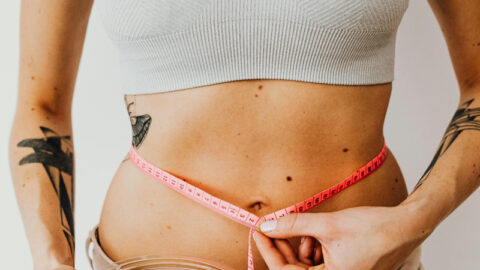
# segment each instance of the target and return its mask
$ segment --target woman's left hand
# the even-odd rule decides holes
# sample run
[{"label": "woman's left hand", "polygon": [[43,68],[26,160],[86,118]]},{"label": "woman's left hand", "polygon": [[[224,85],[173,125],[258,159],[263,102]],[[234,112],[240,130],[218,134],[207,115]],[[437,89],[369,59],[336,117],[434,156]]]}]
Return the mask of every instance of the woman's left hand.
[{"label": "woman's left hand", "polygon": [[[290,214],[276,220],[264,222],[260,227],[263,234],[255,231],[254,238],[258,249],[270,269],[317,269],[340,270],[387,270],[398,269],[411,252],[423,242],[432,231],[422,230],[418,221],[412,219],[410,212],[403,205],[395,207],[354,207],[334,212],[314,213],[298,213]],[[311,240],[303,242],[298,248],[299,252],[295,254],[290,244],[285,238],[297,237],[295,236],[310,236],[321,242],[321,256],[323,256],[323,263],[315,267],[311,267],[319,261],[320,250],[315,250]],[[269,237],[274,238],[273,242]],[[309,248],[305,248],[308,244]]]}]

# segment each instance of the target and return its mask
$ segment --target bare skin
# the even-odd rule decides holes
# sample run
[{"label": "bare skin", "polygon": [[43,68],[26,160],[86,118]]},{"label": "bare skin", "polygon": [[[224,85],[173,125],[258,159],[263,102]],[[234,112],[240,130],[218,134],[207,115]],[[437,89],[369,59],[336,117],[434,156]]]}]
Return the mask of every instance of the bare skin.
[{"label": "bare skin", "polygon": [[[285,80],[245,80],[225,83],[166,93],[141,95],[126,95],[125,102],[134,123],[150,122],[143,140],[135,139],[137,150],[146,160],[200,188],[260,216],[270,213],[303,200],[343,180],[378,154],[383,144],[383,123],[391,91],[391,84],[355,87],[337,86]],[[166,256],[182,255],[206,258],[237,269],[245,269],[247,265],[248,228],[232,221],[183,197],[144,174],[126,159],[119,167],[113,179],[103,207],[99,229],[100,242],[107,255],[116,260],[147,254]],[[407,195],[404,179],[393,154],[389,151],[387,160],[375,173],[314,208],[310,212],[333,211],[355,206],[391,206],[399,204]],[[259,269],[268,269],[254,246],[255,267]]]},{"label": "bare skin", "polygon": [[[133,96],[125,95],[125,105],[130,117],[133,133],[132,139],[141,155],[152,163],[219,197],[259,215],[263,215],[304,199],[342,180],[375,156],[383,144],[383,124],[391,92],[391,84],[368,86],[337,86],[285,80],[245,80],[229,82],[172,92]],[[61,1],[22,0],[21,37],[18,104],[9,145],[10,162],[15,190],[36,269],[71,269],[74,265],[74,158],[71,109],[74,87],[92,2],[83,0]],[[246,268],[248,232],[246,228],[183,197],[158,183],[135,168],[128,159],[119,164],[105,201],[100,221],[100,241],[107,254],[115,260],[146,254],[196,256],[238,269]],[[354,206],[390,206],[396,209],[409,209],[402,219],[390,219],[389,227],[405,226],[416,245],[425,239],[437,225],[478,187],[478,138],[478,131],[464,130],[450,150],[442,149],[437,168],[435,159],[414,193],[408,197],[403,177],[393,153],[389,151],[386,161],[375,173],[309,211],[328,212],[349,208],[356,213]],[[479,77],[480,47],[478,19],[480,15],[478,0],[462,1],[429,0],[446,37],[461,92],[459,107],[478,110],[480,97]],[[384,258],[377,269],[386,269],[408,252],[406,248]],[[268,269],[261,255],[254,245],[255,265],[257,269]],[[364,223],[377,231],[383,228],[373,219]],[[336,255],[332,260],[354,265],[358,257],[347,261]],[[460,118],[460,126],[454,126],[455,135],[466,125],[464,119]],[[364,243],[341,239],[348,245],[361,247]],[[398,241],[383,244],[387,246],[404,244]],[[293,238],[292,245],[298,247],[298,238]],[[449,144],[454,140],[449,136],[445,141]],[[371,258],[371,266],[379,258]]]}]

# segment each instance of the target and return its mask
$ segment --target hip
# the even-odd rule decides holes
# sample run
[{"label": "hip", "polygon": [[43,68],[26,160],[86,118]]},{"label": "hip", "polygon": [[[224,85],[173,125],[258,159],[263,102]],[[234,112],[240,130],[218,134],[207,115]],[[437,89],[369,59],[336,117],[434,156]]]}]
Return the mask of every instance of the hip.
[{"label": "hip", "polygon": [[[90,231],[86,241],[86,253],[92,270],[132,269],[132,267],[136,269],[191,269],[216,270],[220,269],[225,270],[232,270],[231,268],[224,265],[220,265],[215,262],[199,258],[184,256],[163,257],[147,255],[128,258],[120,261],[114,261],[106,255],[99,241],[98,234],[98,225],[95,225]],[[405,259],[398,270],[425,270],[421,261],[422,247],[419,246]]]},{"label": "hip", "polygon": [[[160,184],[141,172],[131,161],[127,160],[121,164],[114,177],[105,201],[99,225],[99,237],[106,254],[115,261],[147,254],[163,256],[190,256],[207,259],[238,269],[246,268],[246,263],[248,240],[248,228],[228,219]],[[363,158],[330,164],[324,163],[314,166],[308,166],[304,163],[291,163],[297,165],[283,166],[280,159],[270,158],[270,166],[259,166],[252,168],[242,166],[225,168],[214,162],[198,157],[199,163],[184,163],[186,170],[174,169],[166,169],[172,174],[220,198],[259,216],[274,212],[311,196],[343,180],[371,159]],[[399,204],[407,195],[406,186],[400,169],[392,152],[387,147],[387,157],[380,167],[361,181],[313,208],[309,212],[333,211],[351,207],[366,205],[391,206]],[[378,140],[365,148],[366,156],[375,156],[380,150],[384,140]],[[255,266],[260,269],[267,269],[258,251],[254,247]],[[292,238],[292,245],[297,247],[299,239]],[[160,168],[164,169],[161,164],[155,164]]]}]

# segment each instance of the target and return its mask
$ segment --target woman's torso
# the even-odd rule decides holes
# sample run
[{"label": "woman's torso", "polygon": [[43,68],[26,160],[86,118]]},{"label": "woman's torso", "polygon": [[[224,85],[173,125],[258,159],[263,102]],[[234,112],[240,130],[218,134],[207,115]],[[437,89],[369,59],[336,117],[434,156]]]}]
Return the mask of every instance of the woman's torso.
[{"label": "woman's torso", "polygon": [[[383,126],[391,91],[391,84],[364,86],[338,86],[287,80],[259,80],[235,81],[164,93],[140,95],[127,95],[125,100],[133,123],[150,123],[134,131],[137,144],[144,137],[137,150],[141,156],[158,167],[220,198],[260,216],[270,213],[303,200],[343,180],[378,154],[383,144]],[[144,255],[175,256],[192,256],[211,260],[236,269],[245,269],[247,264],[248,228],[216,213],[162,185],[136,168],[128,159],[120,164],[112,180],[104,205],[99,224],[100,242],[107,255],[115,260]],[[311,212],[333,211],[361,205],[375,205],[392,206],[401,202],[408,195],[403,176],[393,154],[388,150],[387,160],[379,169],[361,181],[308,211]],[[253,244],[256,269],[267,269],[261,256]],[[297,237],[292,243],[298,243]]]}]

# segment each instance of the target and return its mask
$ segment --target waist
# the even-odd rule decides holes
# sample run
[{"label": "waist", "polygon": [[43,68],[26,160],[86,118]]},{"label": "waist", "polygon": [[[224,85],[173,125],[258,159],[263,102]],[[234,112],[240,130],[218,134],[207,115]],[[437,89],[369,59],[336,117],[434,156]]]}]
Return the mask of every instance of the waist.
[{"label": "waist", "polygon": [[[227,193],[229,189],[237,191],[225,195],[234,200],[245,198],[241,191],[249,191],[252,201],[246,203],[251,207],[256,203],[269,204],[268,197],[278,189],[278,195],[288,192],[297,193],[301,190],[298,186],[325,188],[343,179],[376,155],[383,145],[383,123],[390,93],[390,85],[364,86],[360,87],[334,86],[282,80],[250,80],[232,82],[161,94],[126,96],[126,100],[134,101],[134,114],[138,116],[147,115],[151,121],[140,145],[136,147],[139,154],[159,167],[181,178],[187,178],[195,185],[205,188],[215,187]],[[271,190],[273,184],[276,188]]]},{"label": "waist", "polygon": [[[246,269],[248,238],[248,227],[232,221],[205,207],[194,200],[185,197],[143,173],[129,160],[120,167],[115,176],[105,202],[101,220],[101,232],[100,237],[108,255],[117,260],[145,254],[155,254],[161,256],[172,256],[181,255],[209,259],[237,269]],[[206,179],[182,173],[169,172],[190,184],[258,216],[263,216],[304,200],[344,179],[340,173],[329,178],[321,178],[322,174],[310,174],[306,171],[304,176],[281,184],[272,177],[258,178],[254,187],[242,180],[243,172],[240,168],[237,178],[225,178],[221,171],[213,169]],[[387,157],[380,168],[360,181],[318,205],[310,209],[309,212],[333,211],[345,208],[363,205],[377,205],[392,206],[402,201],[406,195],[405,184],[398,166],[391,152],[387,149]],[[259,269],[268,269],[263,265],[262,256],[254,249],[255,267]],[[345,176],[349,176],[361,165],[356,167],[352,166]],[[292,239],[292,246],[298,245],[298,239]],[[249,178],[257,178],[253,172]]]},{"label": "waist", "polygon": [[[377,86],[370,88],[329,87],[290,82],[268,81],[240,82],[229,90],[229,84],[213,86],[192,91],[180,91],[157,95],[135,96],[135,115],[148,115],[152,119],[147,133],[137,150],[141,156],[156,166],[185,181],[220,198],[259,216],[271,213],[298,202],[343,180],[378,154],[383,144],[383,122],[389,95],[389,88]],[[126,159],[115,174],[104,205],[100,226],[107,253],[117,259],[143,254],[183,255],[207,258],[225,263],[235,268],[245,268],[247,228],[232,222],[161,185],[138,170],[130,161]],[[396,205],[406,196],[406,189],[400,169],[392,153],[388,149],[388,157],[380,168],[360,182],[312,209],[311,212],[330,211],[361,205]],[[189,245],[176,245],[178,241],[185,241]],[[259,101],[260,95],[265,92],[264,101]],[[207,241],[209,250],[202,249]]]}]

